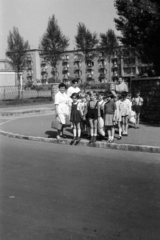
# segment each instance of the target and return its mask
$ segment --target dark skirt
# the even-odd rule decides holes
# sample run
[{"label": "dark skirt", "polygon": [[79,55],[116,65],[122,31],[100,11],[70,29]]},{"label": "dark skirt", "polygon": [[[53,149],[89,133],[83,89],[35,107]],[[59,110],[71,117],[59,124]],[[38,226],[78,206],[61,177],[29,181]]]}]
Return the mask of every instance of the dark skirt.
[{"label": "dark skirt", "polygon": [[75,110],[77,111],[71,111],[70,121],[73,122],[81,122],[82,120],[82,118],[79,110]]}]

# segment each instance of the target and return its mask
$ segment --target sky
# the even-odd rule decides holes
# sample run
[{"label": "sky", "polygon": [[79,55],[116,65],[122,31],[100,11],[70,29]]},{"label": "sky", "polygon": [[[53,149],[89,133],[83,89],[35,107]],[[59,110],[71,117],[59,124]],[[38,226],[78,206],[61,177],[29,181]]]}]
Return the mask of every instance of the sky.
[{"label": "sky", "polygon": [[121,34],[116,30],[114,20],[117,16],[115,7],[114,6],[114,0],[0,0],[0,59],[4,59],[7,48],[7,38],[9,34],[9,31],[13,31],[14,26],[18,28],[20,34],[24,39],[29,41],[31,49],[37,49],[41,38],[45,32],[47,27],[49,18],[54,14],[62,31],[64,35],[70,39],[70,45],[68,50],[72,50],[75,46],[75,42],[74,38],[77,32],[77,26],[79,22],[84,23],[89,30],[98,34],[102,33],[106,33],[108,29],[113,29],[117,35]]}]

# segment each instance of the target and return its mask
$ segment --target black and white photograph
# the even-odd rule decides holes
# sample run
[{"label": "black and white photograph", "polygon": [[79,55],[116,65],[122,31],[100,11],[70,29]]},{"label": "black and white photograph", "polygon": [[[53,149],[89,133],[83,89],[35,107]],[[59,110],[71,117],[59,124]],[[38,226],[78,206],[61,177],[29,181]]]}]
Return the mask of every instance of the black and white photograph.
[{"label": "black and white photograph", "polygon": [[160,0],[0,0],[0,240],[160,240]]}]

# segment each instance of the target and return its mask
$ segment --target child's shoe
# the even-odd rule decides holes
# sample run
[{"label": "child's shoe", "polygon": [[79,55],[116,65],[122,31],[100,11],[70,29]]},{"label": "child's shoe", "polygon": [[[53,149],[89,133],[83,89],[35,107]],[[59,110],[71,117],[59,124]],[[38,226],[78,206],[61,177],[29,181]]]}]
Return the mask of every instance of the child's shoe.
[{"label": "child's shoe", "polygon": [[95,143],[97,139],[96,136],[93,136],[93,143]]},{"label": "child's shoe", "polygon": [[78,137],[75,142],[75,145],[78,145],[81,140],[81,139],[82,138]]},{"label": "child's shoe", "polygon": [[76,141],[76,137],[75,137],[71,140],[70,145],[74,145],[72,144]]},{"label": "child's shoe", "polygon": [[89,144],[92,143],[93,143],[93,137],[92,135],[89,143]]}]

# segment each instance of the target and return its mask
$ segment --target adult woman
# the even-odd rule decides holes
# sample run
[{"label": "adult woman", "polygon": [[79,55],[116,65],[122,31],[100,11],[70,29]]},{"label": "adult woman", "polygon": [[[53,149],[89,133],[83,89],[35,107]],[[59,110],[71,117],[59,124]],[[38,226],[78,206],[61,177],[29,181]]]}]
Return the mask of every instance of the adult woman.
[{"label": "adult woman", "polygon": [[118,99],[122,92],[128,92],[128,87],[124,81],[125,80],[121,77],[119,77],[118,82],[118,84],[114,86],[116,87],[113,89],[111,89],[112,94]]},{"label": "adult woman", "polygon": [[56,120],[57,120],[59,124],[58,125],[57,139],[59,140],[61,135],[63,135],[63,128],[66,123],[67,118],[69,118],[70,110],[69,112],[70,103],[70,99],[65,92],[67,87],[66,86],[64,83],[60,83],[59,86],[59,92],[55,95],[55,99],[56,115]]},{"label": "adult woman", "polygon": [[77,93],[80,92],[80,88],[78,86],[78,80],[77,79],[73,79],[72,82],[72,86],[70,86],[67,90],[67,94],[70,98],[71,97],[73,93]]}]

